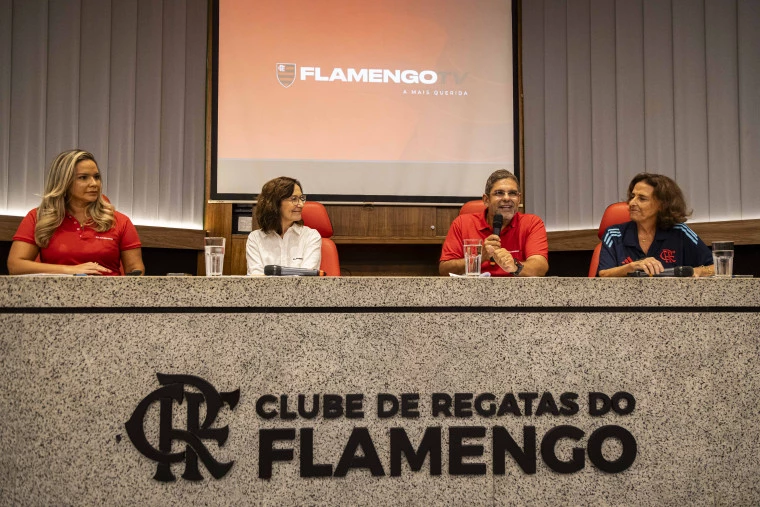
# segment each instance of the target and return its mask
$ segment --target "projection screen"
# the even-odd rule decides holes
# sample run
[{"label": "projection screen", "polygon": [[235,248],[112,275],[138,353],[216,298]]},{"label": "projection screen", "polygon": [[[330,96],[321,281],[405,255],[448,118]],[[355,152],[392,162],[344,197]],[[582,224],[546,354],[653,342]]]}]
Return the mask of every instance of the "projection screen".
[{"label": "projection screen", "polygon": [[211,200],[254,201],[265,181],[284,174],[299,179],[310,199],[331,202],[420,203],[454,204],[481,196],[487,175],[497,168],[516,168],[516,81],[513,6],[511,0],[381,0],[218,0],[215,5],[214,76]]}]

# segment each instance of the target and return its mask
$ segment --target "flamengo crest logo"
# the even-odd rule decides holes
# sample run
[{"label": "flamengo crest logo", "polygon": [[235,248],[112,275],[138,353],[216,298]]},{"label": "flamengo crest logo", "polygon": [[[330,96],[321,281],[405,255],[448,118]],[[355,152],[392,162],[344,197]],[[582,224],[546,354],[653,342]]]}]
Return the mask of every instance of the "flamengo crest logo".
[{"label": "flamengo crest logo", "polygon": [[[212,475],[218,480],[228,473],[234,462],[223,463],[214,459],[203,440],[215,440],[220,448],[224,445],[229,435],[229,427],[211,428],[222,406],[226,403],[232,411],[239,401],[240,393],[239,389],[231,392],[219,392],[208,382],[198,377],[189,375],[170,375],[157,373],[159,383],[163,386],[149,394],[140,402],[132,415],[125,425],[128,436],[137,450],[142,454],[158,464],[154,479],[163,482],[170,482],[176,480],[170,468],[170,464],[185,461],[185,469],[182,477],[187,480],[198,481],[203,479],[198,466],[199,459]],[[149,407],[156,402],[160,403],[158,449],[149,442],[145,433],[144,420]],[[187,399],[187,422],[186,429],[174,428],[172,414],[174,401],[180,404]],[[184,451],[171,453],[173,441],[180,441],[186,444]],[[203,402],[206,406],[206,415],[204,421],[200,422],[200,406]],[[200,392],[185,391],[185,386],[192,386]]]},{"label": "flamengo crest logo", "polygon": [[667,263],[672,264],[676,262],[676,251],[674,250],[667,249],[663,249],[660,254],[660,257],[662,261]]},{"label": "flamengo crest logo", "polygon": [[276,73],[278,81],[283,87],[287,88],[291,86],[295,80],[296,72],[296,64],[292,63],[276,63]]}]

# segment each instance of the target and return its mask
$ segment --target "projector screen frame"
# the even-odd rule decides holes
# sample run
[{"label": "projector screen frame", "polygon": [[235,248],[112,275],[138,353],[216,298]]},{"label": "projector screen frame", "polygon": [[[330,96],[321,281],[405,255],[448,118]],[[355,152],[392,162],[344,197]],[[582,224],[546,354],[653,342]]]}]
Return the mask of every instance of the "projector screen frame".
[{"label": "projector screen frame", "polygon": [[[219,20],[220,0],[211,0],[211,18],[209,25],[211,32],[211,106],[209,111],[211,132],[210,145],[209,203],[253,203],[257,201],[258,193],[237,193],[221,192],[217,190],[218,176],[217,172],[218,150],[218,132]],[[409,206],[421,205],[458,206],[481,195],[457,196],[393,195],[371,194],[318,194],[308,193],[310,200],[330,204],[353,205],[365,205],[369,204]],[[520,0],[511,0],[512,39],[513,151],[515,174],[523,190],[522,176],[523,170],[522,159],[521,82],[521,72],[519,20],[520,12],[519,6]],[[495,165],[494,170],[500,168]]]}]

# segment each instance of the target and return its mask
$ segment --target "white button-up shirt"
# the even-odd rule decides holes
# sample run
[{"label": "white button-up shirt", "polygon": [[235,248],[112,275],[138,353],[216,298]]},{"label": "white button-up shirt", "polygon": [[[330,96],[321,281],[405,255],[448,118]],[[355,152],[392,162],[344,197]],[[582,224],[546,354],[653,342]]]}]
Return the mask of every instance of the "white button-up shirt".
[{"label": "white button-up shirt", "polygon": [[250,233],[247,240],[246,248],[247,270],[247,275],[264,275],[264,265],[275,265],[313,269],[319,269],[321,260],[321,236],[317,230],[294,223],[285,233],[283,237],[275,232],[265,233],[260,229]]}]

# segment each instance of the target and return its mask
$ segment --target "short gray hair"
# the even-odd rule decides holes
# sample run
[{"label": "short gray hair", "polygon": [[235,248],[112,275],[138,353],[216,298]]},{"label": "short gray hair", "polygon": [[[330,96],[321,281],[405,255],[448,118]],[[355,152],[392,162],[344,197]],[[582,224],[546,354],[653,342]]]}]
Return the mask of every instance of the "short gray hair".
[{"label": "short gray hair", "polygon": [[488,179],[485,186],[485,194],[490,196],[490,191],[497,181],[504,179],[510,179],[514,181],[519,185],[519,181],[515,175],[511,172],[505,169],[498,169],[491,174]]}]

